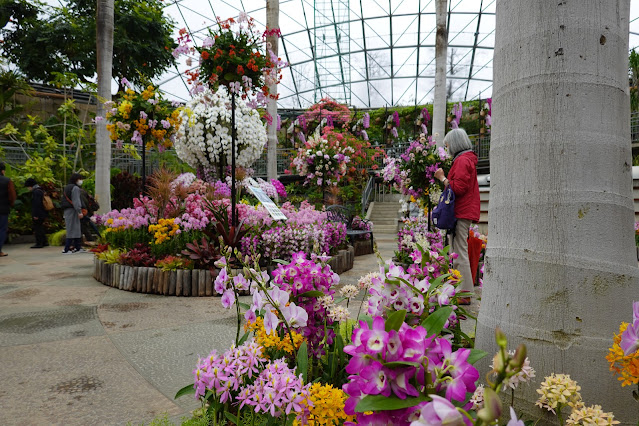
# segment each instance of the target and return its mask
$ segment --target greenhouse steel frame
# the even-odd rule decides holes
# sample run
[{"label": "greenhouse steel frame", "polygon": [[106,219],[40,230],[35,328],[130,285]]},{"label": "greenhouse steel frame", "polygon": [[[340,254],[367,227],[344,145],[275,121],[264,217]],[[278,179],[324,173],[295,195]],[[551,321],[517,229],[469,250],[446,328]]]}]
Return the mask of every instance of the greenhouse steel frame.
[{"label": "greenhouse steel frame", "polygon": [[[429,102],[433,95],[434,80],[435,0],[281,0],[280,5],[280,56],[290,64],[284,71],[285,76],[280,86],[280,106],[292,108],[305,108],[327,96],[338,101],[361,108],[403,105],[416,105]],[[449,53],[448,58],[448,97],[452,100],[467,100],[479,98],[482,92],[489,93],[492,85],[492,55],[494,32],[495,0],[448,0]],[[209,26],[214,25],[216,16],[224,18],[244,12],[255,18],[259,26],[266,28],[264,0],[257,3],[252,0],[226,1],[201,0],[195,8],[190,0],[172,0],[166,7],[171,15],[180,19],[193,39],[200,40],[205,36]],[[186,88],[186,81],[181,75],[182,69],[177,69],[163,83],[179,78]],[[199,27],[193,26],[194,16],[209,23]]]}]

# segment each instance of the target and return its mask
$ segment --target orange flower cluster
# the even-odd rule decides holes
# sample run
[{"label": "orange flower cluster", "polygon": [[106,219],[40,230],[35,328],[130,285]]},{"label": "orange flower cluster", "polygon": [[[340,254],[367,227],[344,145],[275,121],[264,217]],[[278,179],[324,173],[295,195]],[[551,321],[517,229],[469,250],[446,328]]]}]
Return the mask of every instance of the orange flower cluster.
[{"label": "orange flower cluster", "polygon": [[201,47],[195,47],[187,35],[185,29],[181,29],[178,39],[178,47],[174,50],[174,54],[199,53],[200,65],[198,72],[187,71],[188,83],[208,85],[212,91],[216,91],[219,84],[237,88],[243,99],[257,91],[259,103],[262,94],[267,98],[278,99],[277,93],[270,93],[270,86],[279,83],[282,77],[280,68],[286,64],[280,59],[270,53],[266,54],[261,51],[265,35],[279,35],[279,31],[267,31],[263,34],[258,31],[254,19],[244,16],[237,21],[231,18],[223,21],[218,18],[218,25],[210,28],[209,35]]},{"label": "orange flower cluster", "polygon": [[134,122],[133,122],[135,126],[137,131],[142,135],[146,134],[149,127],[147,123],[147,121],[148,120],[140,118],[142,119],[134,120]]},{"label": "orange flower cluster", "polygon": [[613,346],[609,349],[609,353],[606,357],[606,359],[610,364],[610,370],[615,372],[615,375],[619,375],[618,380],[622,382],[622,387],[630,385],[635,385],[639,384],[639,349],[634,353],[624,356],[624,352],[620,346],[622,332],[623,333],[630,324],[624,322],[620,326],[619,333],[614,335]]}]

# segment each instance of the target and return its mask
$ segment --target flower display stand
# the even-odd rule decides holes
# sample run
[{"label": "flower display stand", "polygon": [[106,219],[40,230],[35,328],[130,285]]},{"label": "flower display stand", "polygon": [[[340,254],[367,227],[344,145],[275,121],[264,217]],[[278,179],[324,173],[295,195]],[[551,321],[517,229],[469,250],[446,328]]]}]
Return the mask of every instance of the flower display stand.
[{"label": "flower display stand", "polygon": [[370,242],[370,240],[366,239],[368,240],[358,240],[354,241],[354,255],[357,256],[372,254],[373,252]]},{"label": "flower display stand", "polygon": [[[201,269],[166,271],[153,267],[135,267],[117,264],[109,264],[104,261],[94,257],[94,278],[105,285],[123,290],[132,292],[170,296],[199,297],[219,296],[213,289],[213,282],[219,271],[215,270],[213,274],[208,270]],[[354,246],[349,246],[344,250],[340,250],[337,255],[333,256],[328,262],[334,272],[340,274],[353,268],[355,250]],[[273,268],[264,268],[270,272]],[[238,273],[242,271],[238,269]]]}]

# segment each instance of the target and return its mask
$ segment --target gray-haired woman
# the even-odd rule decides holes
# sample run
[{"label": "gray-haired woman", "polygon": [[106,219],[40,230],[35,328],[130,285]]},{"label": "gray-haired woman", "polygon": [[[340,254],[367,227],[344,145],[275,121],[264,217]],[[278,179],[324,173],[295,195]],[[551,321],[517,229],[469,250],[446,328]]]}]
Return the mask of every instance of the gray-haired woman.
[{"label": "gray-haired woman", "polygon": [[[447,178],[441,168],[436,171],[434,176],[452,189],[455,195],[455,216],[457,220],[451,249],[459,256],[453,262],[453,267],[461,272],[462,280],[460,291],[474,293],[473,283],[468,254],[468,236],[471,223],[480,221],[480,201],[476,167],[478,159],[472,149],[472,145],[464,129],[453,129],[445,136],[444,143],[453,157],[453,163]],[[470,304],[470,298],[459,298],[459,304]]]},{"label": "gray-haired woman", "polygon": [[82,247],[82,235],[80,219],[83,217],[80,185],[82,184],[82,176],[77,173],[72,173],[69,183],[64,188],[61,202],[61,206],[64,210],[64,215],[66,231],[66,240],[64,249],[61,253],[68,254],[85,251]]}]

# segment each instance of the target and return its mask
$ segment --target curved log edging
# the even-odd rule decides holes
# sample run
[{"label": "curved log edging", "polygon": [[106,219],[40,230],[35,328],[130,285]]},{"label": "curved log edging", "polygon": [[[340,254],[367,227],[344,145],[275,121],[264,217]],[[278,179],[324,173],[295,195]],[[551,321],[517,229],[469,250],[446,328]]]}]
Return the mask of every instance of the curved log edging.
[{"label": "curved log edging", "polygon": [[[135,267],[117,264],[108,264],[94,256],[94,278],[105,285],[127,291],[150,294],[155,294],[171,296],[198,297],[218,296],[213,290],[213,282],[217,274],[217,270],[213,275],[207,270],[186,270],[166,271],[153,267]],[[340,274],[353,268],[355,250],[351,245],[345,250],[340,250],[337,255],[333,256],[328,263],[335,272]],[[242,272],[239,268],[236,273]]]}]

